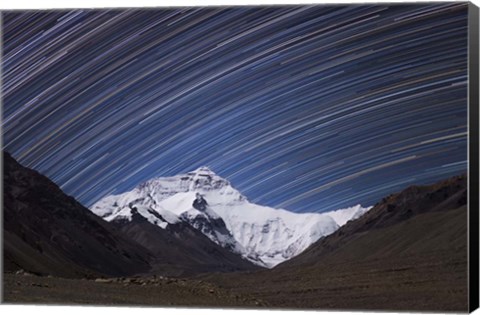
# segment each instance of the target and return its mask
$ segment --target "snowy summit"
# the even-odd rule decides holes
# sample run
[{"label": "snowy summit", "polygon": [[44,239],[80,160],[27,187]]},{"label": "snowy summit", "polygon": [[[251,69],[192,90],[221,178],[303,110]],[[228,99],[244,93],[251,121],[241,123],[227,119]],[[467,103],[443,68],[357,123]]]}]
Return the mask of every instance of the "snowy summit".
[{"label": "snowy summit", "polygon": [[203,166],[191,172],[170,177],[158,177],[141,184],[131,191],[122,194],[106,196],[91,207],[91,211],[108,221],[132,220],[133,213],[139,213],[150,222],[164,229],[170,224],[175,224],[182,221],[187,223],[199,230],[213,241],[255,263],[267,267],[272,267],[297,255],[320,238],[332,233],[349,220],[357,218],[368,210],[359,205],[326,213],[296,213],[285,210],[258,205],[250,202],[225,179],[214,173],[209,167]]}]

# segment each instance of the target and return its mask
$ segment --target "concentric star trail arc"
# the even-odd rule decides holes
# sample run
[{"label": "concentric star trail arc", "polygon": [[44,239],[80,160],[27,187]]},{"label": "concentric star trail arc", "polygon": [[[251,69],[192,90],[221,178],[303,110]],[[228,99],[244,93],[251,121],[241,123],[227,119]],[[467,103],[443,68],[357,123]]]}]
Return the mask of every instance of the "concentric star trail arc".
[{"label": "concentric star trail arc", "polygon": [[453,3],[282,6],[81,10],[9,11],[2,12],[3,50],[3,114],[2,121],[4,148],[23,164],[46,175],[88,207],[107,194],[126,191],[155,176],[170,176],[208,165],[254,202],[297,212],[321,212],[359,204],[372,205],[385,196],[413,184],[429,183],[467,171],[467,3]]}]

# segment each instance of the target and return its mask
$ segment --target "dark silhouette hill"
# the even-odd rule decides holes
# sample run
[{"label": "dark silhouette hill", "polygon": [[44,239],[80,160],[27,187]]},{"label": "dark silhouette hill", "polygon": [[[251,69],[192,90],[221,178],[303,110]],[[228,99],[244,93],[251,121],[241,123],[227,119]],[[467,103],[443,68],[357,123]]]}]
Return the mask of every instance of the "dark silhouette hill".
[{"label": "dark silhouette hill", "polygon": [[151,268],[149,262],[152,258],[151,253],[136,243],[129,240],[117,229],[92,213],[73,198],[67,195],[53,182],[38,172],[24,167],[18,163],[8,153],[3,152],[4,181],[3,202],[4,232],[3,252],[5,272],[23,269],[31,273],[69,277],[80,277],[88,275],[129,275],[146,272]]}]

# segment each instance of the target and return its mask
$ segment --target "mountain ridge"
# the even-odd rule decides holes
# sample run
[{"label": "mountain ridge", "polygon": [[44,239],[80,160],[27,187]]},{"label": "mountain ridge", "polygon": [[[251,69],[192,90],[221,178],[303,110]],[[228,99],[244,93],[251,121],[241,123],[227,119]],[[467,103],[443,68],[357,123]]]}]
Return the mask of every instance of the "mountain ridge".
[{"label": "mountain ridge", "polygon": [[[373,206],[372,209],[356,220],[348,222],[339,229],[327,237],[313,244],[301,254],[278,267],[282,267],[303,264],[313,264],[319,260],[322,256],[341,248],[359,236],[367,232],[386,228],[397,225],[419,215],[435,212],[442,212],[459,208],[467,204],[467,178],[466,174],[462,174],[438,182],[430,185],[413,185],[408,187],[400,192],[389,195]],[[364,251],[368,252],[367,247]]]}]

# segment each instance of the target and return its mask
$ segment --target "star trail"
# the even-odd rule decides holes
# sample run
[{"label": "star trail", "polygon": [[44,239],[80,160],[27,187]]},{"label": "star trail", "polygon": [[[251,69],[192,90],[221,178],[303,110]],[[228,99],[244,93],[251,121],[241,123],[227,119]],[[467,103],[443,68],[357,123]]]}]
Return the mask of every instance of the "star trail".
[{"label": "star trail", "polygon": [[467,3],[426,3],[420,4],[329,5],[256,7],[233,7],[28,11],[2,11],[3,53],[3,108],[2,125],[4,150],[10,152],[19,162],[48,176],[66,192],[88,206],[107,194],[124,192],[153,177],[177,175],[206,165],[228,180],[252,202],[299,212],[327,211],[358,204],[372,205],[385,196],[413,184],[426,184],[465,172],[467,168],[467,30]]}]

